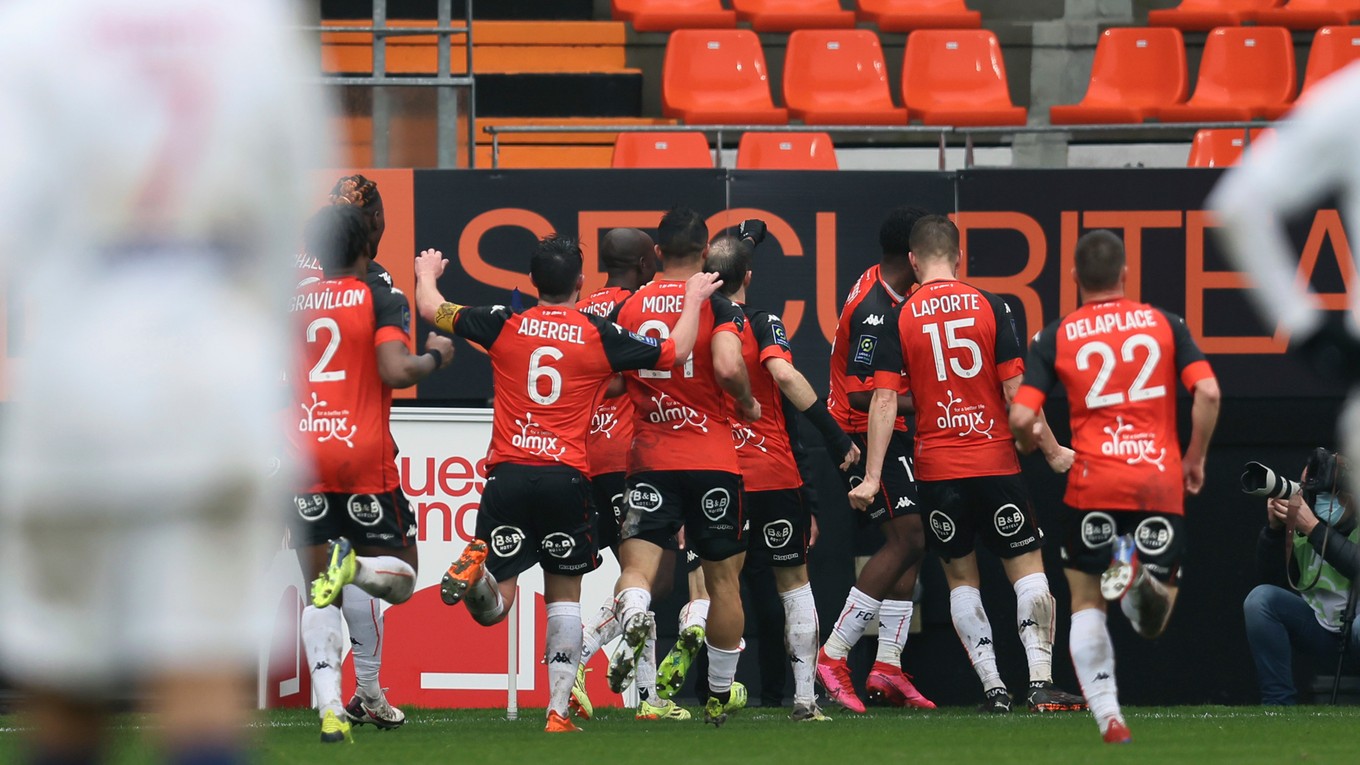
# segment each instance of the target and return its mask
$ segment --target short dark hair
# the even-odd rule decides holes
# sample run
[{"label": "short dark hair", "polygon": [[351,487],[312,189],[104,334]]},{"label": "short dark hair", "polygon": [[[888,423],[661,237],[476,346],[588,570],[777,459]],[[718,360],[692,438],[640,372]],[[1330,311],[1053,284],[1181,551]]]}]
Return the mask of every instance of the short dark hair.
[{"label": "short dark hair", "polygon": [[945,216],[932,214],[921,218],[913,225],[910,236],[910,250],[919,259],[944,257],[956,262],[959,257],[959,232],[955,224]]},{"label": "short dark hair", "polygon": [[665,259],[683,259],[693,257],[701,253],[708,243],[709,231],[704,219],[692,209],[683,207],[674,207],[665,214],[658,225],[658,244]]},{"label": "short dark hair", "polygon": [[911,247],[910,239],[912,230],[917,221],[929,215],[929,212],[919,207],[904,205],[893,209],[884,220],[879,229],[879,242],[883,256],[905,258]]},{"label": "short dark hair", "polygon": [[1100,229],[1086,233],[1078,239],[1075,250],[1075,266],[1078,283],[1083,289],[1095,291],[1112,289],[1118,285],[1126,263],[1125,249],[1122,240],[1109,230]]},{"label": "short dark hair", "polygon": [[552,233],[540,240],[536,246],[530,262],[530,276],[542,299],[565,299],[571,295],[582,272],[582,252],[576,239]]},{"label": "short dark hair", "polygon": [[357,207],[345,205],[333,205],[321,208],[306,223],[304,231],[304,245],[308,254],[315,258],[328,276],[350,270],[362,256],[370,254],[369,227],[363,212]]},{"label": "short dark hair", "polygon": [[709,246],[709,252],[704,268],[705,272],[716,273],[723,282],[720,291],[726,295],[735,294],[743,285],[746,275],[750,270],[752,255],[752,248],[747,242],[730,235],[724,235],[713,241]]}]

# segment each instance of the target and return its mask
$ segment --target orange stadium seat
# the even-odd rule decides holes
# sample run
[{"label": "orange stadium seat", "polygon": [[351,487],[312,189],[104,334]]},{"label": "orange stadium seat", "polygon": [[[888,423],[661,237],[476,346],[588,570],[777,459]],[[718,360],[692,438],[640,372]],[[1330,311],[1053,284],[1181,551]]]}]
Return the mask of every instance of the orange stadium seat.
[{"label": "orange stadium seat", "polygon": [[630,22],[635,30],[641,32],[665,32],[687,28],[733,28],[736,24],[736,15],[734,11],[723,9],[720,0],[612,0],[613,19]]},{"label": "orange stadium seat", "polygon": [[1302,87],[1304,91],[1328,76],[1360,58],[1360,27],[1337,26],[1320,28],[1314,36],[1307,63]]},{"label": "orange stadium seat", "polygon": [[839,0],[733,0],[733,7],[741,20],[750,22],[754,30],[760,32],[786,32],[800,29],[833,28],[852,28],[855,24],[855,12],[842,9]]},{"label": "orange stadium seat", "polygon": [[791,114],[807,124],[906,124],[908,110],[893,106],[883,53],[877,36],[868,30],[800,30],[790,34],[785,58],[783,84],[784,100]]},{"label": "orange stadium seat", "polygon": [[788,119],[787,109],[773,107],[764,53],[756,34],[749,30],[679,30],[670,34],[663,67],[662,97],[664,115],[697,124],[786,124]]},{"label": "orange stadium seat", "polygon": [[1360,18],[1360,0],[1290,0],[1284,7],[1267,9],[1256,12],[1253,17],[1257,24],[1282,26],[1299,30],[1309,30],[1331,25],[1346,25]]},{"label": "orange stadium seat", "polygon": [[1293,42],[1289,31],[1279,27],[1230,27],[1215,29],[1208,35],[1200,65],[1199,75],[1194,92],[1185,104],[1163,107],[1156,113],[1161,120],[1177,122],[1247,120],[1257,118],[1275,119],[1288,111],[1296,94],[1296,74]]},{"label": "orange stadium seat", "polygon": [[1050,107],[1050,121],[1054,124],[1115,123],[1135,123],[1156,115],[1157,108],[1185,102],[1188,92],[1188,71],[1183,37],[1178,29],[1118,28],[1104,31],[1097,44],[1091,78],[1085,97],[1077,104]]},{"label": "orange stadium seat", "polygon": [[903,101],[908,111],[928,125],[985,126],[1026,124],[1026,110],[1011,103],[1002,53],[995,34],[988,30],[916,30],[909,35],[905,51],[902,84]]},{"label": "orange stadium seat", "polygon": [[[1226,167],[1237,163],[1243,153],[1246,143],[1243,129],[1202,129],[1195,133],[1186,167],[1201,168]],[[1255,142],[1262,131],[1258,128],[1250,131],[1251,141]]]},{"label": "orange stadium seat", "polygon": [[616,139],[611,163],[613,168],[713,168],[713,159],[707,139],[701,132],[648,132],[644,133],[619,133]]},{"label": "orange stadium seat", "polygon": [[765,133],[747,132],[742,136],[738,148],[736,165],[738,169],[792,170],[837,170],[838,166],[831,137],[825,133]]},{"label": "orange stadium seat", "polygon": [[1280,6],[1284,0],[1183,0],[1177,7],[1170,9],[1151,10],[1148,14],[1149,24],[1153,26],[1171,26],[1185,30],[1206,31],[1221,26],[1236,26],[1253,19],[1255,13]]},{"label": "orange stadium seat", "polygon": [[908,32],[915,29],[969,29],[982,27],[981,14],[966,7],[963,0],[858,0],[858,16],[860,21],[873,23],[883,32]]}]

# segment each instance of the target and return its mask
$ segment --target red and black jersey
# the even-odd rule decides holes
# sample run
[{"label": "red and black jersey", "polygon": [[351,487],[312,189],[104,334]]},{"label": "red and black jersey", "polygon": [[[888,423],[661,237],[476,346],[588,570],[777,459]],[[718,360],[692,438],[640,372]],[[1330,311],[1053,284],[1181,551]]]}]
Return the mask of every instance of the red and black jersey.
[{"label": "red and black jersey", "polygon": [[1184,501],[1180,448],[1177,439],[1176,386],[1178,379],[1188,390],[1214,374],[1181,318],[1145,304],[1122,298],[1087,304],[1045,328],[1036,336],[1016,402],[1038,411],[1055,385],[1060,384],[1067,390],[1076,460],[1068,475],[1065,502],[1075,508],[1141,511],[1182,514]]},{"label": "red and black jersey", "polygon": [[875,387],[898,388],[903,370],[915,396],[917,432],[915,465],[918,479],[932,481],[1018,473],[1019,465],[1009,425],[1007,405],[1001,383],[1024,372],[1024,361],[1009,307],[1000,297],[952,279],[924,283],[896,311],[875,360]]},{"label": "red and black jersey", "polygon": [[[846,433],[867,433],[867,414],[850,407],[849,393],[873,391],[874,357],[890,315],[895,307],[902,302],[903,296],[896,294],[882,279],[880,265],[875,265],[864,272],[852,288],[841,311],[831,351],[828,410]],[[899,417],[895,425],[898,430],[907,430],[906,419]],[[904,379],[898,393],[910,393]]]},{"label": "red and black jersey", "polygon": [[302,334],[301,365],[293,372],[294,388],[297,393],[295,443],[301,453],[311,455],[315,465],[315,481],[306,492],[381,493],[396,487],[400,481],[395,463],[395,446],[389,430],[391,391],[378,374],[376,346],[389,342],[408,342],[411,309],[399,292],[376,288],[354,277],[333,279],[320,279],[301,286],[288,306]]},{"label": "red and black jersey", "polygon": [[522,464],[563,464],[587,473],[586,441],[592,409],[614,372],[668,366],[674,362],[674,344],[635,334],[605,319],[567,307],[537,306],[516,314],[503,306],[461,308],[454,318],[454,333],[484,347],[491,358],[495,396],[492,439],[487,458],[488,466],[506,462]]},{"label": "red and black jersey", "polygon": [[[593,413],[587,439],[587,449],[590,477],[611,473],[626,472],[628,451],[633,437],[634,408],[627,394],[613,397],[601,397]],[[633,292],[619,287],[604,287],[578,302],[577,309],[602,317],[613,319],[618,308]]]},{"label": "red and black jersey", "polygon": [[777,357],[792,364],[791,351],[782,319],[773,314],[742,305],[742,310],[747,320],[742,336],[742,347],[753,396],[761,406],[762,416],[756,423],[748,424],[734,418],[731,423],[745,491],[752,492],[800,488],[803,482],[793,450],[798,442],[792,408],[765,364],[767,360]]},{"label": "red and black jersey", "polygon": [[[665,470],[705,470],[739,472],[729,421],[733,408],[727,395],[716,382],[712,362],[711,339],[716,332],[731,332],[739,337],[746,323],[740,308],[726,297],[715,294],[701,308],[698,334],[691,357],[678,366],[664,364],[627,375],[628,391],[635,408],[635,431],[628,464],[628,473]],[[668,338],[681,314],[686,286],[685,281],[658,279],[640,288],[620,308],[618,322],[626,328],[645,336]]]}]

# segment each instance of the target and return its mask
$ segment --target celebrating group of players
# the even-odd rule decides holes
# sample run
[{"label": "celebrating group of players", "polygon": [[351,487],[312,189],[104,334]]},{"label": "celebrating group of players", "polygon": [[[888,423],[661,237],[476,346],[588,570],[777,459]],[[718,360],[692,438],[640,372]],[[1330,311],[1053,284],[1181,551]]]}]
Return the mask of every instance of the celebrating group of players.
[{"label": "celebrating group of players", "polygon": [[[879,621],[879,648],[867,691],[892,704],[933,707],[901,670],[917,573],[928,545],[944,564],[954,625],[983,685],[986,711],[1010,712],[1011,695],[999,676],[973,548],[979,541],[1000,558],[1017,596],[1016,625],[1030,665],[1026,704],[1035,711],[1092,710],[1106,742],[1129,740],[1117,698],[1105,603],[1117,600],[1140,634],[1153,638],[1166,627],[1179,584],[1184,494],[1199,492],[1220,395],[1212,372],[1179,318],[1125,297],[1123,244],[1109,232],[1091,232],[1078,241],[1075,272],[1084,305],[1036,335],[1027,358],[1005,301],[958,280],[959,234],[949,218],[906,207],[892,211],[881,227],[882,260],[859,277],[844,304],[832,349],[830,395],[824,403],[793,364],[789,338],[779,317],[746,304],[753,250],[765,235],[759,220],[712,241],[703,216],[681,207],[664,214],[654,240],[635,228],[611,231],[601,242],[607,286],[583,298],[583,254],[575,241],[554,235],[537,243],[528,266],[539,302],[527,310],[449,303],[436,286],[447,262],[435,249],[416,257],[416,307],[427,322],[486,348],[492,364],[495,400],[487,479],[473,541],[442,577],[441,596],[485,626],[500,622],[515,599],[517,576],[537,564],[543,569],[547,612],[548,732],[572,731],[593,712],[583,682],[585,665],[602,645],[622,636],[608,668],[611,689],[636,684],[639,719],[689,719],[673,698],[701,647],[709,658],[704,720],[720,725],[747,700],[735,678],[744,624],[739,578],[746,554],[762,557],[774,571],[795,679],[793,720],[822,721],[813,683],[844,709],[863,713],[845,659],[870,622]],[[450,362],[450,339],[432,331],[421,356],[409,353],[410,307],[373,259],[383,230],[381,201],[371,180],[343,178],[308,227],[302,266],[313,269],[290,305],[305,351],[294,378],[297,445],[316,466],[315,481],[297,496],[293,539],[314,589],[301,624],[326,741],[349,740],[351,724],[401,725],[405,716],[386,702],[377,680],[382,621],[376,598],[398,604],[411,596],[415,579],[415,521],[399,488],[388,422],[391,389],[411,385]],[[805,559],[815,528],[805,490],[800,419],[821,432],[862,521],[880,525],[885,542],[864,567],[823,647]],[[1038,447],[1053,470],[1068,473],[1062,555],[1072,593],[1071,652],[1085,699],[1054,688],[1051,671],[1055,608],[1040,554],[1043,539],[1016,456]],[[680,549],[690,561],[691,600],[682,611],[678,644],[658,666],[652,599],[666,595]],[[607,546],[622,568],[614,594],[582,628],[580,578],[596,568]],[[1069,392],[1074,450],[1059,445],[1042,417],[1044,398],[1060,384]],[[341,618],[350,624],[358,683],[355,698],[341,704]],[[1177,380],[1193,393],[1193,432],[1182,460],[1175,415]]]}]

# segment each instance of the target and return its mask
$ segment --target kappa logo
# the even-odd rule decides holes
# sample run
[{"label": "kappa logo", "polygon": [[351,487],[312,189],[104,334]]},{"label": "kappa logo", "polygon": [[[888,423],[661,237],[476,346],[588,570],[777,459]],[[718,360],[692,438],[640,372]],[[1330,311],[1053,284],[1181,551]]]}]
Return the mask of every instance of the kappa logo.
[{"label": "kappa logo", "polygon": [[355,522],[367,527],[376,526],[383,518],[384,514],[382,505],[378,498],[371,494],[352,494],[347,503],[347,508],[350,516]]},{"label": "kappa logo", "polygon": [[1145,519],[1139,523],[1135,530],[1134,536],[1136,548],[1145,555],[1154,556],[1165,552],[1170,546],[1174,538],[1174,531],[1170,523],[1166,518],[1153,516]]},{"label": "kappa logo", "polygon": [[662,506],[663,498],[661,492],[655,487],[646,483],[637,483],[628,493],[628,504],[632,508],[646,512],[654,512]]},{"label": "kappa logo", "polygon": [[294,500],[300,517],[308,521],[315,521],[325,516],[328,511],[328,499],[324,494],[318,493],[295,495]]},{"label": "kappa logo", "polygon": [[554,654],[548,663],[557,664],[565,664],[572,663],[568,653],[559,651],[554,653]]},{"label": "kappa logo", "polygon": [[727,489],[719,487],[712,489],[705,493],[701,499],[701,507],[704,515],[708,520],[716,522],[726,516],[732,500]]},{"label": "kappa logo", "polygon": [[312,392],[311,397],[312,401],[311,405],[299,404],[305,414],[298,424],[299,432],[315,434],[317,443],[323,443],[334,440],[343,441],[350,449],[354,448],[353,439],[359,427],[349,424],[350,411],[344,409],[330,410],[324,409],[329,405],[327,401],[321,400],[316,392]]},{"label": "kappa logo", "polygon": [[555,559],[564,559],[570,556],[576,547],[576,541],[569,535],[562,532],[554,532],[544,537],[541,543],[542,550]]},{"label": "kappa logo", "polygon": [[975,647],[979,648],[988,645],[992,645],[993,643],[991,639],[985,636],[979,639]]},{"label": "kappa logo", "polygon": [[931,512],[928,519],[932,531],[938,540],[943,543],[948,542],[955,536],[956,530],[956,525],[953,520],[940,510],[936,510]]},{"label": "kappa logo", "polygon": [[647,416],[648,421],[654,424],[673,423],[672,430],[678,430],[686,426],[693,427],[704,433],[708,432],[706,415],[702,415],[692,408],[682,404],[663,392],[658,396],[650,397],[655,407],[655,411],[649,412]]},{"label": "kappa logo", "polygon": [[408,526],[405,536],[408,538],[416,538],[418,534],[417,526],[414,523]]},{"label": "kappa logo", "polygon": [[1155,465],[1160,472],[1165,472],[1164,460],[1166,455],[1165,447],[1158,448],[1156,435],[1152,433],[1134,434],[1134,425],[1125,423],[1121,416],[1117,416],[1115,425],[1103,427],[1103,431],[1111,438],[1100,446],[1102,455],[1125,458],[1126,464],[1133,465],[1144,463]]},{"label": "kappa logo", "polygon": [[1095,678],[1097,681],[1102,680],[1107,680],[1111,677],[1109,673],[1102,671],[1097,674]]},{"label": "kappa logo", "polygon": [[870,326],[882,326],[885,322],[884,315],[871,314],[863,320],[862,324]]},{"label": "kappa logo", "polygon": [[1018,629],[1022,630],[1028,627],[1037,627],[1038,623],[1032,619],[1026,618],[1021,621],[1018,626]]},{"label": "kappa logo", "polygon": [[903,496],[895,503],[895,509],[905,509],[914,506],[915,504],[910,498]]},{"label": "kappa logo", "polygon": [[1013,536],[1021,531],[1024,525],[1025,518],[1023,512],[1014,504],[1006,504],[997,509],[994,515],[994,524],[998,533],[1005,537]]},{"label": "kappa logo", "polygon": [[856,342],[855,354],[853,359],[855,363],[862,364],[872,364],[877,342],[877,337],[870,335],[861,335]]},{"label": "kappa logo", "polygon": [[766,524],[762,529],[767,547],[777,549],[785,547],[792,540],[793,526],[789,520],[781,519]]},{"label": "kappa logo", "polygon": [[1091,512],[1086,515],[1081,522],[1080,533],[1083,544],[1089,549],[1096,549],[1108,545],[1114,539],[1117,527],[1113,518],[1109,514],[1102,512]]},{"label": "kappa logo", "polygon": [[964,437],[975,433],[985,436],[988,440],[993,438],[991,431],[995,424],[994,418],[989,418],[984,426],[985,405],[961,406],[963,399],[954,397],[952,390],[947,390],[948,402],[935,402],[944,412],[937,420],[936,425],[941,430],[958,429],[958,437]]},{"label": "kappa logo", "polygon": [[501,525],[492,530],[490,537],[491,550],[499,557],[506,558],[512,557],[520,551],[525,535],[520,528],[507,525]]}]

